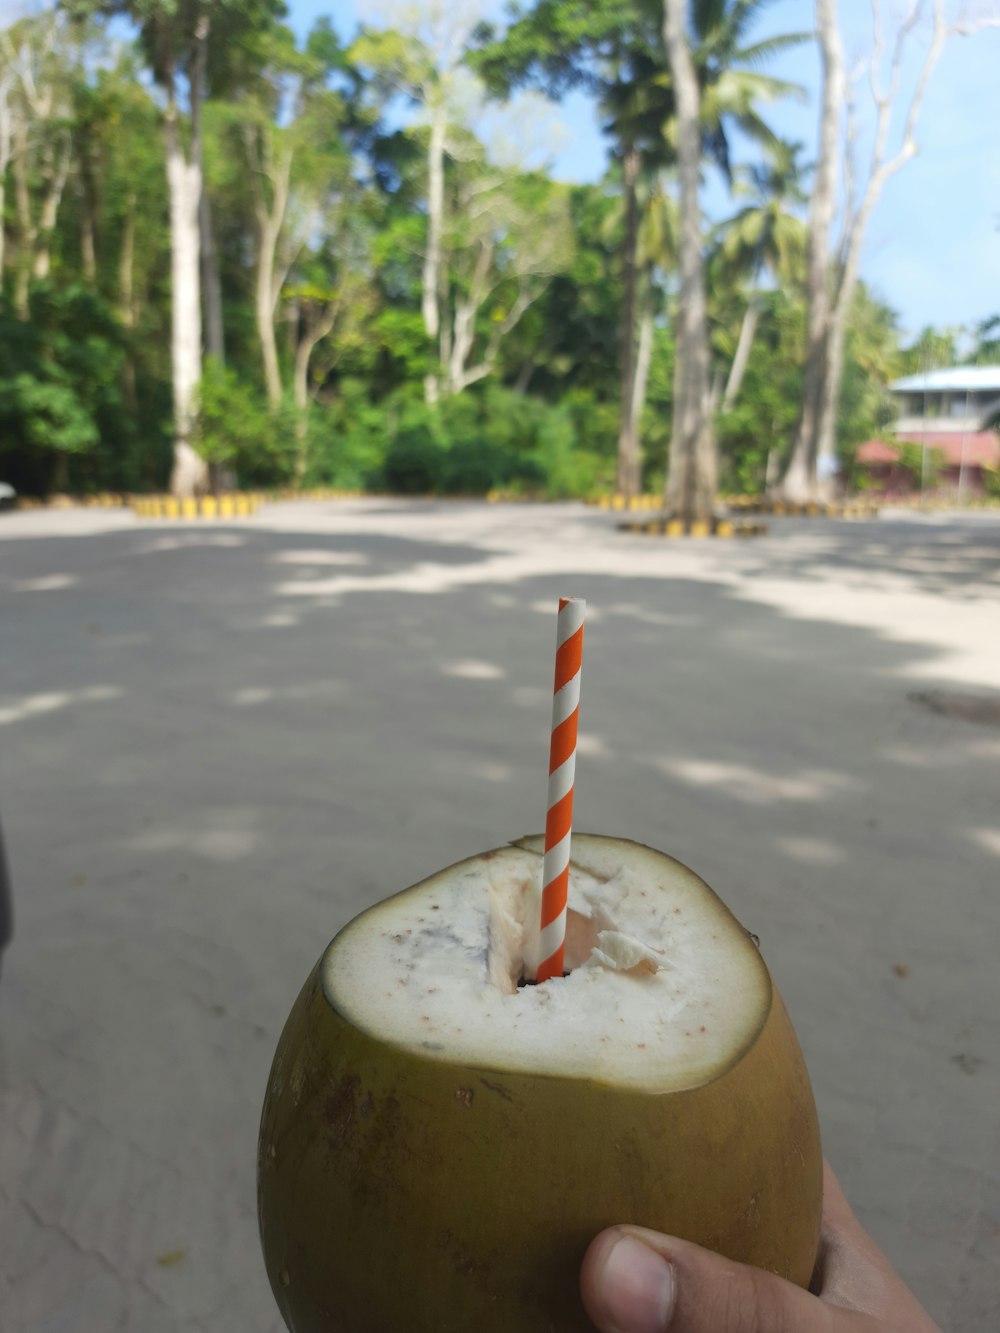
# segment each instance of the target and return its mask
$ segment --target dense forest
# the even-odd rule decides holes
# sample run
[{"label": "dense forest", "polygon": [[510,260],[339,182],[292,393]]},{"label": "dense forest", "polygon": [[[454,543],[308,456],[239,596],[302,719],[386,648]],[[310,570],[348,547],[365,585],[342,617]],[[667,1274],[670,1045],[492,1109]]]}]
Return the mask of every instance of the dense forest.
[{"label": "dense forest", "polygon": [[[709,459],[709,491],[759,492],[798,470],[800,491],[822,484],[822,452],[834,450],[848,479],[854,450],[892,417],[884,386],[896,375],[966,359],[997,360],[998,320],[974,330],[927,331],[904,347],[893,311],[858,276],[848,198],[841,239],[831,233],[830,191],[843,189],[821,132],[817,161],[769,128],[768,107],[801,91],[766,72],[777,51],[834,38],[817,19],[817,32],[756,41],[753,29],[762,0],[620,0],[541,0],[494,28],[474,0],[399,11],[399,21],[342,38],[325,19],[298,41],[276,0],[77,0],[17,22],[0,37],[0,476],[25,493],[196,490],[222,484],[332,486],[416,493],[583,495],[604,489],[662,491],[686,448]],[[545,139],[551,106],[571,88],[595,97],[607,143],[607,173],[598,184],[567,185],[552,178]],[[719,172],[732,200],[728,216],[710,224],[697,210],[698,177]],[[857,210],[878,202],[860,181]],[[903,165],[887,154],[868,174]],[[684,502],[698,505],[698,468]]]}]

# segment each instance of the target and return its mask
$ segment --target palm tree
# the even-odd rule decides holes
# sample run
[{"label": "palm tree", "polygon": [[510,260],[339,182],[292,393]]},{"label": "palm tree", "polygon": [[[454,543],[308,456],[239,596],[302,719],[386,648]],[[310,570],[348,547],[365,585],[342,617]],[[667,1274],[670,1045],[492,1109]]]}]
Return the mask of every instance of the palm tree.
[{"label": "palm tree", "polygon": [[690,7],[681,0],[665,0],[664,42],[679,114],[669,123],[678,144],[680,172],[680,300],[677,326],[673,423],[666,491],[666,506],[684,519],[709,520],[714,505],[717,471],[717,455],[712,419],[702,234],[698,203],[697,137],[700,131],[701,149],[732,180],[728,133],[733,125],[760,144],[772,144],[777,138],[757,112],[761,103],[797,91],[795,85],[760,74],[756,66],[779,51],[806,40],[805,34],[787,34],[752,44],[747,38],[764,0],[694,0]]},{"label": "palm tree", "polygon": [[641,174],[653,168],[666,149],[663,131],[666,114],[649,110],[669,84],[659,32],[659,0],[539,0],[523,9],[512,6],[513,21],[501,36],[487,23],[477,33],[484,44],[469,58],[492,92],[506,97],[512,88],[526,85],[540,87],[547,95],[558,98],[571,89],[582,88],[596,99],[603,132],[611,139],[613,160],[619,172],[624,203],[621,242],[622,272],[620,315],[621,406],[618,449],[618,488],[630,494],[638,475],[638,449],[629,424],[638,364],[637,329],[640,279],[638,255],[639,206],[638,191]]},{"label": "palm tree", "polygon": [[723,413],[730,410],[739,392],[750,355],[760,313],[762,294],[757,288],[763,273],[786,288],[794,283],[805,257],[806,224],[789,209],[804,203],[807,197],[801,183],[803,171],[798,159],[803,145],[777,140],[770,147],[767,161],[737,171],[734,192],[749,197],[752,201],[719,228],[718,254],[731,273],[746,275],[750,291],[721,403]]},{"label": "palm tree", "polygon": [[753,43],[747,39],[768,0],[691,0],[691,15],[694,38],[692,53],[701,91],[700,111],[705,154],[732,180],[729,135],[734,126],[753,142],[766,149],[774,149],[780,141],[758,112],[761,105],[788,96],[804,97],[801,85],[760,73],[758,67],[783,51],[810,41],[810,32],[780,34]]},{"label": "palm tree", "polygon": [[668,191],[664,172],[643,173],[636,183],[632,197],[623,193],[606,216],[602,230],[608,239],[619,233],[630,209],[635,210],[635,238],[632,248],[634,272],[627,331],[622,328],[622,336],[631,340],[631,371],[623,381],[619,426],[618,466],[616,488],[620,494],[631,496],[640,493],[642,468],[640,429],[647,391],[657,307],[662,303],[662,275],[676,271],[677,253],[677,205],[675,196]]}]

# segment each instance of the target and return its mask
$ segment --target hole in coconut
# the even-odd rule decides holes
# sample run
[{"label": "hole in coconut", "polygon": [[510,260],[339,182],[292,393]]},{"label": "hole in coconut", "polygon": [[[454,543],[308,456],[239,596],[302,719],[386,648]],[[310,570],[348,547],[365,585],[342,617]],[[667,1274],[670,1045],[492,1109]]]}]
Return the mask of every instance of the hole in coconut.
[{"label": "hole in coconut", "polygon": [[[514,995],[520,989],[537,983],[526,979],[537,969],[539,925],[535,915],[538,909],[537,885],[529,880],[502,879],[498,876],[490,884],[489,934],[486,959],[489,980],[504,995]],[[598,944],[598,926],[590,917],[570,908],[568,912],[564,959],[564,977],[587,961]]]}]

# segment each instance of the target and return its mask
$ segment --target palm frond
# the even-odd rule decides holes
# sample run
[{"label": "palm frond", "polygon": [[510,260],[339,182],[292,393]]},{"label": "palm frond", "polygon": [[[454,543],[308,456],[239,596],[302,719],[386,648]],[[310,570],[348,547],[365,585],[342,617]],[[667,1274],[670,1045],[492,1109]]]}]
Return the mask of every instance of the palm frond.
[{"label": "palm frond", "polygon": [[740,49],[734,53],[734,57],[739,63],[755,67],[765,63],[784,51],[802,45],[815,39],[815,32],[800,32],[788,34],[779,34]]}]

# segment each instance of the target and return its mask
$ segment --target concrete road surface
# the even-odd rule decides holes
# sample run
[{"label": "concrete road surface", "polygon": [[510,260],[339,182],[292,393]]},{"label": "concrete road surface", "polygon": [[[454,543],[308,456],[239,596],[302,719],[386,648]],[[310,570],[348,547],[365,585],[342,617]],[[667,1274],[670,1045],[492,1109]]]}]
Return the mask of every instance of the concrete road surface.
[{"label": "concrete road surface", "polygon": [[254,1169],[258,1113],[274,1045],[298,987],[329,938],[358,909],[455,859],[541,826],[556,598],[562,592],[589,599],[576,826],[638,838],[670,850],[706,877],[757,935],[794,1018],[815,1083],[827,1151],[862,1217],[940,1322],[955,1333],[1000,1327],[1000,517],[774,522],[769,537],[743,542],[673,542],[617,532],[612,516],[581,508],[363,501],[267,507],[250,522],[158,525],[98,511],[0,515],[0,802],[15,890],[16,928],[0,982],[0,1327],[11,1333],[278,1333],[256,1234]]}]

